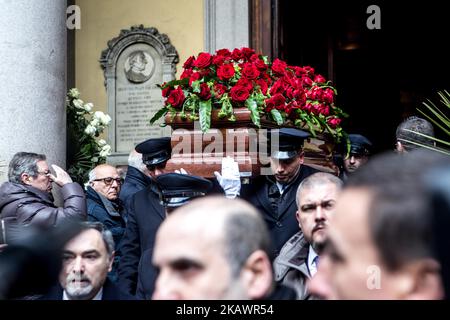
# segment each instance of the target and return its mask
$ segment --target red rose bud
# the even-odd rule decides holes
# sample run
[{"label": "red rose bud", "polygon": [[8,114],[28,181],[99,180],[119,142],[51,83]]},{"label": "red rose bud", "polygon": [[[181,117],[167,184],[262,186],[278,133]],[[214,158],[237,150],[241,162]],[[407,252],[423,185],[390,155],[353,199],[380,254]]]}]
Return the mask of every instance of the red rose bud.
[{"label": "red rose bud", "polygon": [[338,126],[340,125],[341,121],[341,119],[337,118],[331,118],[327,120],[328,125],[332,128],[334,129]]},{"label": "red rose bud", "polygon": [[176,107],[181,107],[185,99],[185,97],[183,91],[179,86],[178,88],[172,91],[171,92],[167,100],[167,103],[171,104],[173,107],[178,108]]},{"label": "red rose bud", "polygon": [[198,68],[205,68],[211,65],[212,57],[209,53],[203,52],[201,53],[200,53],[194,63],[194,66]]},{"label": "red rose bud", "polygon": [[197,95],[203,100],[209,100],[211,97],[211,92],[209,87],[206,83],[202,83],[200,86],[200,90],[201,90],[199,94]]},{"label": "red rose bud", "polygon": [[272,65],[272,71],[277,75],[284,75],[287,66],[286,62],[283,61],[279,59],[275,59]]},{"label": "red rose bud", "polygon": [[255,50],[247,47],[243,47],[241,50],[241,51],[243,55],[246,59],[250,59],[250,58],[254,53],[255,55]]},{"label": "red rose bud", "polygon": [[323,76],[319,74],[318,76],[317,74],[314,78],[314,82],[317,83],[325,83],[326,81],[326,80]]},{"label": "red rose bud", "polygon": [[221,98],[223,94],[227,91],[227,87],[221,84],[218,84],[216,83],[213,88],[215,95],[217,98]]},{"label": "red rose bud", "polygon": [[281,94],[275,94],[271,99],[276,109],[280,110],[284,110],[284,108],[286,101],[285,97]]},{"label": "red rose bud", "polygon": [[246,63],[242,71],[242,76],[250,80],[252,80],[256,79],[259,75],[260,73],[256,67],[256,66],[250,63]]},{"label": "red rose bud", "polygon": [[194,64],[193,64],[195,60],[194,56],[190,56],[185,62],[183,66],[184,69],[190,69],[194,67]]},{"label": "red rose bud", "polygon": [[193,72],[193,70],[191,69],[185,69],[182,74],[181,73],[180,79],[189,78],[192,76]]},{"label": "red rose bud", "polygon": [[311,112],[312,110],[312,105],[311,103],[307,103],[305,104],[300,106],[300,109],[304,110],[308,112]]},{"label": "red rose bud", "polygon": [[243,86],[236,85],[231,89],[230,94],[231,99],[236,102],[245,102],[248,98],[250,94],[248,89]]}]

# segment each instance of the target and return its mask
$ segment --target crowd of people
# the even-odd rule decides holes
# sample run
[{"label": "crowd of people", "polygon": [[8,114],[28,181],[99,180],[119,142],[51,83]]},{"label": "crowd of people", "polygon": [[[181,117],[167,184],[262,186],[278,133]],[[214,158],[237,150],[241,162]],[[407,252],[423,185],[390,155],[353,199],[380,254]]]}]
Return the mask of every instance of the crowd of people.
[{"label": "crowd of people", "polygon": [[[430,149],[433,145],[433,126],[423,119],[411,116],[397,127],[395,151],[372,155],[372,142],[361,134],[349,134],[349,147],[341,148],[335,159],[340,169],[339,175],[323,172],[304,164],[303,142],[309,135],[300,129],[284,128],[279,129],[279,146],[269,154],[272,175],[253,177],[248,185],[241,183],[237,164],[232,173],[216,172],[216,180],[191,175],[181,168],[175,172],[168,172],[166,165],[172,154],[170,137],[153,138],[139,144],[131,151],[125,180],[116,167],[106,164],[99,165],[92,170],[84,189],[61,168],[47,163],[45,155],[19,151],[9,163],[8,180],[0,186],[0,277],[11,279],[0,285],[0,299],[77,300],[190,299],[297,299],[443,299],[447,297],[450,277],[446,246],[450,241],[444,229],[450,224],[449,158]],[[63,206],[55,206],[51,191],[53,182],[61,187]],[[35,272],[43,272],[48,276],[33,280]],[[34,270],[23,266],[33,260]]]}]

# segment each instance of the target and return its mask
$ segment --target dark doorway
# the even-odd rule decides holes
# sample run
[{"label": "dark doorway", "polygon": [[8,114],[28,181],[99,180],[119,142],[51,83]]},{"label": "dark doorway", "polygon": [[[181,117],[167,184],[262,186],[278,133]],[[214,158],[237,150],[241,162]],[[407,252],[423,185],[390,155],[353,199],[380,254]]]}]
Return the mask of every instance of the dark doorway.
[{"label": "dark doorway", "polygon": [[[417,113],[416,109],[426,98],[435,98],[437,90],[450,89],[450,66],[447,62],[446,39],[446,11],[443,3],[433,1],[425,6],[408,2],[365,1],[289,1],[271,0],[272,19],[265,27],[271,29],[272,47],[272,57],[280,57],[292,65],[310,65],[327,78],[332,80],[338,91],[337,104],[351,115],[343,124],[345,130],[350,133],[360,133],[367,136],[374,144],[376,152],[393,148],[396,126],[406,117]],[[381,29],[370,30],[367,26],[367,20],[371,14],[367,13],[367,8],[374,4],[379,6],[381,13]]]}]

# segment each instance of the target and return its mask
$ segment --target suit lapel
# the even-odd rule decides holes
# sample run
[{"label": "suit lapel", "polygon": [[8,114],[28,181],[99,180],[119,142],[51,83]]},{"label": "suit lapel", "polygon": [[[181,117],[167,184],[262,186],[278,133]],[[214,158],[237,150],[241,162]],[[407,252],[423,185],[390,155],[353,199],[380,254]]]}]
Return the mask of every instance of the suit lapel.
[{"label": "suit lapel", "polygon": [[261,182],[261,187],[257,189],[256,196],[261,205],[265,210],[266,212],[270,213],[270,216],[273,216],[272,211],[272,207],[270,201],[268,197],[268,192],[269,184],[265,181],[264,180],[262,184]]}]

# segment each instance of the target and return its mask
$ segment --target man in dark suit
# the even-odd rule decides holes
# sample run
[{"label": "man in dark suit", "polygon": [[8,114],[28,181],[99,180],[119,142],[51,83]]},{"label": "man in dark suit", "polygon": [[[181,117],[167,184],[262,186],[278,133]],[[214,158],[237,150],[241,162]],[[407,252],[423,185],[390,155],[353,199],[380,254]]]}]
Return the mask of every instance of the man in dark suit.
[{"label": "man in dark suit", "polygon": [[147,266],[151,264],[151,254],[154,244],[154,240],[157,229],[166,216],[164,207],[160,202],[157,188],[155,184],[154,179],[165,172],[166,163],[171,158],[171,146],[169,137],[163,137],[146,140],[136,146],[135,150],[142,154],[142,159],[148,170],[152,180],[146,188],[134,194],[127,209],[128,215],[127,225],[120,250],[121,255],[121,259],[118,270],[119,278],[119,286],[126,292],[130,294],[135,295],[139,298],[148,299],[151,297],[154,277]]},{"label": "man in dark suit", "polygon": [[297,207],[295,202],[297,189],[300,183],[303,179],[318,171],[303,164],[304,159],[303,146],[304,141],[309,135],[308,133],[298,129],[290,128],[284,128],[277,130],[272,130],[271,134],[272,136],[278,132],[279,141],[278,146],[273,146],[270,160],[272,175],[261,175],[252,180],[250,184],[242,186],[241,197],[254,205],[263,216],[270,232],[274,248],[274,256],[278,255],[279,251],[287,240],[296,233],[298,232],[298,224],[296,218]]},{"label": "man in dark suit", "polygon": [[59,285],[55,286],[51,291],[39,299],[46,300],[129,300],[134,298],[122,292],[107,278],[107,274],[112,268],[114,253],[114,241],[111,232],[103,228],[102,223],[90,222],[82,225],[80,232],[66,244],[63,250],[63,264],[59,279]]}]

